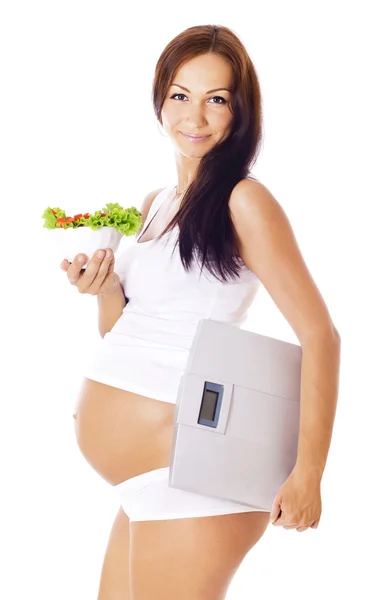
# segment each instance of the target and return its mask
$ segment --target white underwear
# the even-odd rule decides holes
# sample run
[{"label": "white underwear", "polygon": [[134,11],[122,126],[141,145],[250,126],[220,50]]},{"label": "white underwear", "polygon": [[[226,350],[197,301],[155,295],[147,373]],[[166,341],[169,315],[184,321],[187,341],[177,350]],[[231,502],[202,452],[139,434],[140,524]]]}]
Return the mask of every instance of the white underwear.
[{"label": "white underwear", "polygon": [[130,522],[136,521],[159,520],[209,516],[256,511],[263,512],[271,512],[230,501],[211,497],[173,488],[168,485],[169,473],[169,466],[144,473],[129,479],[113,487],[118,495],[122,508],[129,518]]}]

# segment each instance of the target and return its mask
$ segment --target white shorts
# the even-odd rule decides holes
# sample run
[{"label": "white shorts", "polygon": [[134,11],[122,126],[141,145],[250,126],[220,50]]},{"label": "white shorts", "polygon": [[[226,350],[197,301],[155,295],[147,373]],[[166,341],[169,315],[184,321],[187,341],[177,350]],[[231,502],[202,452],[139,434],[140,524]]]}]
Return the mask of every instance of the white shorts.
[{"label": "white shorts", "polygon": [[121,506],[131,522],[138,521],[159,520],[209,516],[256,511],[263,512],[271,512],[265,510],[252,507],[227,500],[215,498],[173,488],[168,485],[169,473],[169,466],[144,473],[118,484],[114,488],[120,500]]}]

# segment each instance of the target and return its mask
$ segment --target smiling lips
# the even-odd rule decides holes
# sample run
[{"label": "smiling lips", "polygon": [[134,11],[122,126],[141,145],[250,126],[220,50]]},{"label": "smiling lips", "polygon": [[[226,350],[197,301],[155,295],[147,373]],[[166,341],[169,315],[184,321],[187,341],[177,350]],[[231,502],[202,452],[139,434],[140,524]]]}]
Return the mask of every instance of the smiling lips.
[{"label": "smiling lips", "polygon": [[197,142],[202,142],[207,140],[208,138],[209,140],[210,135],[206,136],[194,136],[185,134],[181,132],[183,136],[184,137],[189,141],[196,143]]}]

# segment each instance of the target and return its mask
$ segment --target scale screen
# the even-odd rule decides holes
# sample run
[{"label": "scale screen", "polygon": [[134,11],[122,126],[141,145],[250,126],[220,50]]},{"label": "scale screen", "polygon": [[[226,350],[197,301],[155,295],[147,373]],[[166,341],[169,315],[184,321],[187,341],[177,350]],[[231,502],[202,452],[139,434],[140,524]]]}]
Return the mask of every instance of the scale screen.
[{"label": "scale screen", "polygon": [[216,427],[218,422],[224,387],[223,385],[210,382],[205,382],[200,411],[197,423],[213,427]]}]

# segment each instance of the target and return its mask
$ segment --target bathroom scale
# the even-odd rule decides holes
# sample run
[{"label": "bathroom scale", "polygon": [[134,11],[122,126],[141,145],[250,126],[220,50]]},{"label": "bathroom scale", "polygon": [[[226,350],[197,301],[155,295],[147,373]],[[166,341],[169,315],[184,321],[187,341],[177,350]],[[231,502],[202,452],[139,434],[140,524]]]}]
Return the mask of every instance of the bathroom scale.
[{"label": "bathroom scale", "polygon": [[288,478],[296,463],[299,433],[302,348],[298,345],[249,331],[211,319],[201,319],[198,324],[186,366],[180,381],[174,415],[172,449],[168,485],[175,488],[208,496],[233,501],[259,509],[271,511],[274,498],[283,482]]}]

